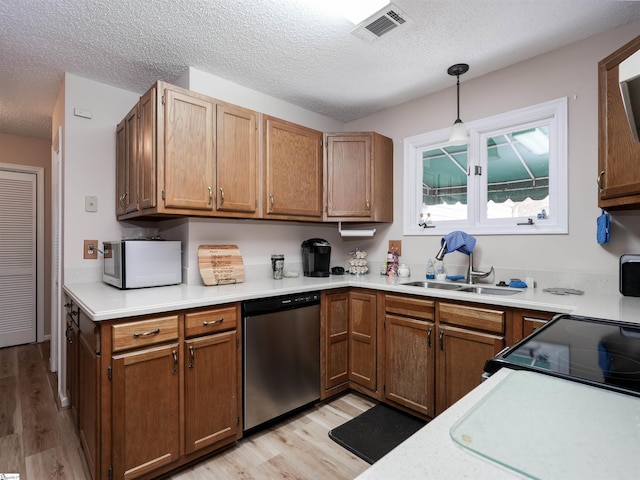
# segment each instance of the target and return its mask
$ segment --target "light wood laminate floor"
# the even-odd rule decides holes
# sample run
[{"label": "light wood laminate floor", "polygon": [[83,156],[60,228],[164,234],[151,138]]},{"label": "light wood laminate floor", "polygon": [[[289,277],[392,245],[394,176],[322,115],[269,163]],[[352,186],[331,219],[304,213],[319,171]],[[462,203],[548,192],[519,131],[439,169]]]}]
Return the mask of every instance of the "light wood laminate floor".
[{"label": "light wood laminate floor", "polygon": [[[0,473],[20,473],[20,480],[71,479],[87,480],[89,477],[78,436],[72,421],[71,409],[58,409],[55,401],[57,388],[55,375],[48,372],[49,343],[36,344],[0,349]],[[369,465],[328,438],[328,431],[342,424],[373,406],[375,402],[357,394],[349,393],[325,403],[319,404],[266,429],[254,433],[241,440],[235,445],[188,468],[166,477],[173,480],[272,479],[328,480],[352,479],[365,470]]]}]

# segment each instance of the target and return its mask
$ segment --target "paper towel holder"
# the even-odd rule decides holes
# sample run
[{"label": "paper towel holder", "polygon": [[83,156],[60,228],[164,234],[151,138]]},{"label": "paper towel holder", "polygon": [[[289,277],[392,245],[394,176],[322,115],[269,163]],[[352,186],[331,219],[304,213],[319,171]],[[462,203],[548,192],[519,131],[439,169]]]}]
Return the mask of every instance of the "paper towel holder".
[{"label": "paper towel holder", "polygon": [[358,230],[343,230],[342,227],[341,222],[338,222],[338,230],[341,237],[372,237],[376,234],[376,229]]}]

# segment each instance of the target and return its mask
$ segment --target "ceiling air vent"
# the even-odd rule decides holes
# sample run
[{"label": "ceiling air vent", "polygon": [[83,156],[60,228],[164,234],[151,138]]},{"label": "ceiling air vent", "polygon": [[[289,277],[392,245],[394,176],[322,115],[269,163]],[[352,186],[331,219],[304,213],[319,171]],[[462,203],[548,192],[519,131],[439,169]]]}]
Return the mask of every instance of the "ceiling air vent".
[{"label": "ceiling air vent", "polygon": [[412,21],[405,13],[392,3],[391,3],[377,12],[361,22],[352,30],[353,34],[366,41],[372,42],[393,31],[399,27]]}]

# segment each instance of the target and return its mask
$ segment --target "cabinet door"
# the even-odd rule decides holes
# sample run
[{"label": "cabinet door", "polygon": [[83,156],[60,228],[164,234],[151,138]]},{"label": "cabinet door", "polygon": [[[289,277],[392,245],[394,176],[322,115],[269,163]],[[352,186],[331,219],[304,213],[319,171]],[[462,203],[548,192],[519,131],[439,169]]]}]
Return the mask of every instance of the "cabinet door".
[{"label": "cabinet door", "polygon": [[322,143],[323,133],[271,117],[265,115],[264,120],[265,150],[264,154],[265,168],[265,197],[264,212],[265,216],[274,218],[303,217],[318,219],[322,218]]},{"label": "cabinet door", "polygon": [[435,323],[392,315],[386,315],[385,320],[385,398],[389,400],[403,405],[427,416],[435,417],[435,347]]},{"label": "cabinet door", "polygon": [[156,150],[157,140],[156,127],[157,123],[156,102],[156,87],[153,87],[141,97],[138,106],[138,168],[137,172],[138,180],[138,201],[140,209],[156,208],[157,203],[157,175]]},{"label": "cabinet door", "polygon": [[115,479],[129,479],[136,478],[179,459],[180,450],[179,380],[180,376],[178,360],[179,350],[177,343],[163,346],[137,351],[112,357],[112,433],[113,471]]},{"label": "cabinet door", "polygon": [[485,362],[494,356],[503,348],[504,342],[503,336],[500,336],[447,326],[440,325],[438,335],[437,372],[438,381],[437,388],[437,413],[439,414],[481,383]]},{"label": "cabinet door", "polygon": [[258,173],[257,150],[257,112],[230,105],[217,105],[216,122],[217,126],[216,141],[216,198],[217,212],[243,212],[253,214],[257,213],[257,189]]},{"label": "cabinet door", "polygon": [[240,415],[238,407],[238,386],[237,333],[236,330],[185,341],[184,361],[185,377],[185,449],[187,455],[200,449],[227,439],[234,441],[240,429]]},{"label": "cabinet door", "polygon": [[372,391],[376,391],[377,385],[376,377],[377,371],[377,298],[375,294],[351,292],[350,297],[349,313],[350,319],[349,352],[349,380],[362,386]]},{"label": "cabinet door", "polygon": [[80,439],[92,478],[96,479],[96,475],[100,470],[99,463],[100,416],[100,393],[99,389],[100,369],[99,357],[83,334],[79,334],[79,352],[78,356],[79,370],[79,389],[78,396],[79,414],[78,427]]},{"label": "cabinet door", "polygon": [[330,394],[335,393],[341,390],[334,388],[340,385],[348,386],[348,362],[349,318],[349,293],[341,293],[323,295],[321,328],[321,366],[322,370],[321,389],[323,393],[329,390],[334,389]]},{"label": "cabinet door", "polygon": [[599,84],[599,173],[598,177],[599,191],[599,207],[612,209],[633,206],[640,207],[640,169],[637,162],[640,157],[640,143],[634,141],[625,112],[619,84],[618,67],[621,62],[640,49],[640,36],[599,62],[598,66]]},{"label": "cabinet door", "polygon": [[66,382],[67,392],[72,411],[73,420],[77,423],[78,403],[78,390],[79,386],[78,371],[78,360],[79,328],[73,319],[67,315],[67,324],[65,334],[67,343]]},{"label": "cabinet door", "polygon": [[371,134],[355,134],[353,135],[330,135],[326,136],[327,168],[327,217],[362,217],[367,220],[371,215],[372,186],[371,181],[372,168],[371,149]]},{"label": "cabinet door", "polygon": [[202,97],[167,88],[165,92],[164,173],[164,198],[165,208],[173,209],[213,210],[214,164],[214,104]]},{"label": "cabinet door", "polygon": [[134,212],[138,210],[137,195],[138,197],[138,188],[137,184],[138,178],[137,170],[138,166],[138,106],[136,105],[127,115],[117,127],[116,132],[116,211],[118,215],[123,215]]}]

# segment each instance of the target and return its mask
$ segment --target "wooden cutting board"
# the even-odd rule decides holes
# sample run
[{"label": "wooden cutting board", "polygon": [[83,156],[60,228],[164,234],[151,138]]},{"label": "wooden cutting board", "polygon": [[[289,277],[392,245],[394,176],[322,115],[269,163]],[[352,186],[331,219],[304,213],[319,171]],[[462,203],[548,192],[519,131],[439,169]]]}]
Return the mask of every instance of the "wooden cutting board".
[{"label": "wooden cutting board", "polygon": [[242,257],[238,248],[236,245],[200,245],[198,249],[198,264],[202,280],[205,285],[218,285],[240,283],[244,282],[244,269]]}]

